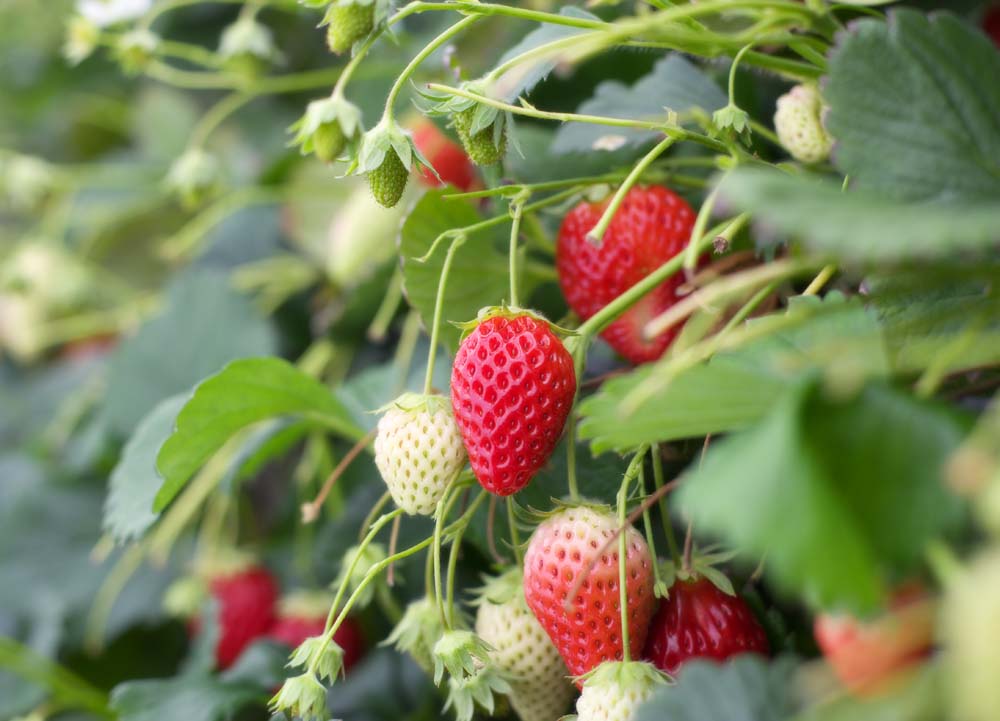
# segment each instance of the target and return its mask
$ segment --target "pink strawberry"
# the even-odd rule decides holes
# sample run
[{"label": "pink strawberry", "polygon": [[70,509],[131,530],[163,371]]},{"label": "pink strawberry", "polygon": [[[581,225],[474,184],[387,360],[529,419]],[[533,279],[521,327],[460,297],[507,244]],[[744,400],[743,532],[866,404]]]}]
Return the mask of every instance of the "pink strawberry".
[{"label": "pink strawberry", "polygon": [[[619,524],[609,509],[603,507],[575,506],[561,509],[537,527],[531,539],[524,560],[524,587],[526,601],[558,650],[572,675],[580,677],[604,662],[623,660],[622,625],[619,582],[619,540],[615,541],[597,557],[605,543],[614,536]],[[653,561],[645,540],[632,526],[625,529],[627,552],[627,611],[631,658],[638,659],[644,646],[655,605],[653,586]],[[587,573],[574,598],[570,597],[581,575]]]},{"label": "pink strawberry", "polygon": [[546,322],[528,312],[499,310],[487,313],[460,345],[452,370],[451,393],[454,413],[475,475],[484,489],[501,496],[508,496],[522,489],[548,460],[559,440],[574,399],[576,383],[573,359]]}]

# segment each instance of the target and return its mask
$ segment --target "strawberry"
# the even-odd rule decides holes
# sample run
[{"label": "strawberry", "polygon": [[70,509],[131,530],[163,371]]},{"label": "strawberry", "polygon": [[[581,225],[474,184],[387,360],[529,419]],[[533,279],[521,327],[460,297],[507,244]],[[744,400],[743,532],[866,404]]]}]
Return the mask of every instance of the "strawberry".
[{"label": "strawberry", "polygon": [[867,695],[901,672],[911,667],[931,651],[934,637],[934,606],[919,586],[911,585],[902,588],[894,594],[889,611],[879,618],[864,621],[845,615],[820,614],[815,620],[814,633],[817,643],[837,676],[846,687],[856,694]]},{"label": "strawberry", "polygon": [[[583,319],[587,319],[668,260],[683,251],[689,241],[695,220],[695,213],[683,199],[668,189],[660,186],[632,187],[615,214],[599,247],[586,238],[603,214],[608,201],[597,203],[581,202],[566,215],[559,231],[556,264],[560,285],[570,307]],[[602,337],[619,353],[633,363],[638,364],[658,359],[674,338],[676,330],[668,331],[650,340],[643,338],[643,326],[651,319],[676,302],[678,289],[682,282],[679,276],[665,281],[621,316],[602,333]]]},{"label": "strawberry", "polygon": [[662,600],[651,625],[643,656],[657,667],[674,676],[686,661],[693,658],[707,658],[722,661],[742,653],[769,654],[769,646],[766,634],[748,606],[740,597],[726,593],[704,576],[688,580],[677,579],[669,590],[669,596]]},{"label": "strawberry", "polygon": [[568,707],[573,694],[573,688],[567,679],[568,671],[558,652],[527,605],[524,597],[521,569],[515,568],[501,576],[489,581],[480,596],[475,628],[477,634],[494,648],[489,657],[509,682],[511,687],[508,698],[512,707],[522,721],[549,721],[560,717]]},{"label": "strawberry", "polygon": [[647,662],[604,662],[584,680],[581,694],[576,705],[577,721],[632,721],[641,705],[651,697],[658,687],[665,685],[667,681],[658,670]]},{"label": "strawberry", "polygon": [[[277,615],[266,636],[294,650],[309,638],[321,636],[326,628],[327,616],[332,600],[326,593],[297,592],[280,600]],[[334,634],[333,641],[343,650],[343,668],[346,673],[363,657],[365,650],[364,637],[357,622],[347,617]]]},{"label": "strawberry", "polygon": [[440,178],[436,177],[432,171],[425,167],[420,169],[420,180],[429,187],[438,187],[443,183],[452,185],[463,191],[470,191],[477,183],[476,172],[468,157],[460,146],[453,142],[431,121],[421,117],[412,124],[413,141],[417,149],[425,156]]},{"label": "strawberry", "polygon": [[368,181],[373,196],[379,204],[386,208],[393,208],[400,200],[405,190],[408,178],[408,170],[392,147],[386,150],[384,158],[379,166],[368,172]]},{"label": "strawberry", "polygon": [[[524,587],[526,602],[550,637],[573,676],[582,676],[604,662],[623,659],[622,624],[620,605],[618,540],[597,558],[598,552],[617,530],[618,522],[607,507],[575,506],[558,510],[534,531],[524,559]],[[638,658],[643,648],[654,609],[652,560],[644,538],[630,525],[626,531],[628,616],[631,658]],[[571,602],[568,597],[593,560],[593,565]]]},{"label": "strawberry", "polygon": [[327,36],[327,43],[332,52],[340,54],[350,50],[356,42],[367,36],[374,29],[374,2],[361,0],[336,0],[327,12],[324,21],[328,25]]},{"label": "strawberry", "polygon": [[981,23],[983,29],[997,47],[1000,48],[1000,4],[995,4],[986,10]]},{"label": "strawberry", "polygon": [[375,444],[375,462],[397,506],[412,515],[431,515],[448,486],[465,464],[466,458],[460,434],[446,398],[408,393],[394,401],[378,422]]},{"label": "strawberry", "polygon": [[502,161],[506,153],[507,141],[506,129],[501,124],[498,139],[494,124],[472,133],[472,128],[477,106],[473,105],[454,114],[453,119],[453,124],[462,142],[468,156],[476,165],[483,166],[493,165]]},{"label": "strawberry", "polygon": [[234,663],[246,647],[253,641],[267,633],[274,620],[275,608],[278,592],[276,583],[269,571],[261,567],[251,566],[211,576],[208,580],[209,592],[218,605],[219,636],[215,651],[218,668],[225,669]]},{"label": "strawberry", "polygon": [[804,163],[819,163],[829,156],[833,142],[823,125],[822,120],[823,103],[817,88],[812,85],[798,85],[778,99],[774,122],[775,130],[782,145],[794,159]]},{"label": "strawberry", "polygon": [[474,472],[481,485],[493,494],[507,496],[521,490],[547,461],[559,440],[574,399],[576,383],[573,359],[545,321],[528,312],[500,310],[482,313],[479,323],[461,343],[454,362],[451,383],[453,410]]}]

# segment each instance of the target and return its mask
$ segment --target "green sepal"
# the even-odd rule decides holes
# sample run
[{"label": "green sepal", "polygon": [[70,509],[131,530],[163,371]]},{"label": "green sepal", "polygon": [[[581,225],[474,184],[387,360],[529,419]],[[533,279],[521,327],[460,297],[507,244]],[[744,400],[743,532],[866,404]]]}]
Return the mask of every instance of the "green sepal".
[{"label": "green sepal", "polygon": [[391,401],[380,407],[374,412],[380,414],[394,408],[413,413],[420,412],[426,412],[432,415],[437,412],[442,411],[451,412],[451,404],[448,397],[438,394],[429,394],[406,392]]},{"label": "green sepal", "polygon": [[652,686],[664,685],[670,682],[670,677],[651,663],[644,661],[608,661],[600,664],[592,670],[573,679],[576,683],[581,683],[586,687],[592,688],[609,685],[617,685],[623,688],[628,688],[640,685],[647,687]]},{"label": "green sepal", "polygon": [[320,679],[324,678],[332,683],[344,673],[343,663],[344,651],[334,640],[327,640],[322,636],[314,636],[306,639],[293,651],[287,666],[291,668],[298,667],[307,668],[317,658],[315,668]]},{"label": "green sepal", "polygon": [[286,679],[277,693],[270,699],[269,706],[272,712],[286,711],[294,717],[298,717],[304,721],[325,721],[327,716],[326,697],[326,689],[313,674],[307,672],[301,675]]},{"label": "green sepal", "polygon": [[449,679],[449,691],[444,710],[451,708],[455,710],[456,721],[471,721],[477,705],[489,715],[493,714],[496,706],[494,694],[506,694],[511,692],[511,686],[498,670],[491,666],[486,666],[470,676],[461,678],[453,677]]},{"label": "green sepal", "polygon": [[287,129],[296,135],[289,141],[289,146],[299,146],[302,155],[317,151],[317,136],[335,123],[339,128],[347,145],[355,145],[363,130],[361,109],[342,96],[335,95],[330,97],[310,102],[303,116]]},{"label": "green sepal", "polygon": [[433,649],[434,671],[434,682],[439,685],[446,669],[453,679],[460,679],[475,674],[479,665],[484,666],[490,664],[489,653],[494,649],[474,632],[466,630],[453,630],[447,632],[438,640]]},{"label": "green sepal", "polygon": [[561,327],[550,321],[535,311],[514,306],[501,305],[497,306],[488,306],[480,309],[475,320],[460,322],[452,321],[451,324],[463,331],[461,337],[462,341],[478,326],[487,320],[495,317],[514,318],[522,316],[527,316],[545,324],[558,336],[563,337],[574,336],[578,333],[574,330]]}]

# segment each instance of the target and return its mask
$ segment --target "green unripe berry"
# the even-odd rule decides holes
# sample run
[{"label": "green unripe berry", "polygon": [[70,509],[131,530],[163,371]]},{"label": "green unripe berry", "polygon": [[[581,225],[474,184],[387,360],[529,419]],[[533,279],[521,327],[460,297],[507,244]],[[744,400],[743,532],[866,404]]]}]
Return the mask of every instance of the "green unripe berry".
[{"label": "green unripe berry", "polygon": [[507,138],[506,131],[502,132],[498,142],[494,144],[494,129],[491,125],[473,134],[471,130],[475,113],[477,107],[473,106],[457,113],[453,119],[453,124],[462,142],[468,156],[477,166],[488,166],[496,164],[502,161],[506,153]]},{"label": "green unripe berry", "polygon": [[321,124],[316,130],[312,137],[313,150],[317,158],[324,162],[329,163],[335,161],[343,152],[346,146],[346,138],[339,122],[334,121]]},{"label": "green unripe berry", "polygon": [[374,27],[374,4],[363,5],[355,3],[344,4],[339,2],[330,8],[326,17],[328,23],[327,38],[328,46],[332,52],[339,54],[349,51],[357,41],[371,33]]},{"label": "green unripe berry", "polygon": [[394,149],[390,148],[386,151],[385,157],[380,166],[368,173],[369,185],[373,196],[380,205],[387,208],[392,208],[398,203],[404,192],[408,179],[409,173]]}]

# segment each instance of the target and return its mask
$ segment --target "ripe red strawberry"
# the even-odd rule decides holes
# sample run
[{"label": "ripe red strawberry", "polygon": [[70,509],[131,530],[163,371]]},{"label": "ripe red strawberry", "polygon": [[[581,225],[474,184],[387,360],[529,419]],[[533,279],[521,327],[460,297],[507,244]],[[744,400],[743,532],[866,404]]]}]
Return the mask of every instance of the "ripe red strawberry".
[{"label": "ripe red strawberry", "polygon": [[416,147],[424,156],[440,177],[441,181],[427,168],[421,166],[420,171],[421,182],[430,187],[438,187],[443,183],[453,185],[463,191],[468,191],[478,184],[475,169],[462,147],[448,138],[432,121],[422,117],[412,124],[413,141]]},{"label": "ripe red strawberry", "polygon": [[267,633],[273,622],[278,591],[275,581],[266,569],[254,565],[234,572],[211,577],[208,582],[209,591],[218,605],[219,637],[216,648],[216,659],[219,669],[225,669],[235,662],[245,648],[253,641]]},{"label": "ripe red strawberry", "polygon": [[[668,260],[684,250],[689,241],[696,215],[686,201],[662,186],[632,187],[615,214],[598,248],[586,237],[595,226],[603,213],[608,201],[597,203],[581,202],[566,215],[559,232],[556,259],[560,285],[570,307],[583,319],[587,319]],[[678,275],[663,283],[621,316],[602,333],[602,337],[619,353],[633,363],[638,364],[658,359],[676,335],[677,329],[668,331],[651,340],[643,339],[642,330],[646,323],[676,302],[676,292],[682,281]]]},{"label": "ripe red strawberry", "polygon": [[769,654],[769,646],[766,634],[748,606],[740,597],[727,594],[705,577],[699,577],[692,580],[677,580],[669,590],[669,597],[662,600],[650,628],[643,657],[670,675],[675,675],[686,661],[693,658],[706,658],[721,661],[742,653]]},{"label": "ripe red strawberry", "polygon": [[[610,510],[585,505],[561,509],[537,527],[531,539],[524,560],[524,587],[526,601],[564,660],[572,675],[581,676],[605,661],[622,661],[623,651],[619,583],[618,539],[598,558],[580,586],[568,612],[565,604],[578,579],[603,546],[616,532],[619,523]],[[626,531],[627,557],[627,584],[630,658],[638,659],[644,646],[655,603],[653,590],[652,561],[645,539],[630,525]]]},{"label": "ripe red strawberry", "polygon": [[982,28],[998,48],[1000,48],[1000,4],[995,4],[987,9],[982,21]]},{"label": "ripe red strawberry", "polygon": [[[291,649],[295,649],[308,638],[322,635],[325,630],[326,619],[330,604],[323,594],[294,594],[282,600],[276,620],[268,631],[267,636],[287,646]],[[352,618],[346,618],[334,634],[333,640],[343,651],[343,668],[346,673],[364,656],[365,648],[364,637],[358,624]]]},{"label": "ripe red strawberry", "polygon": [[919,586],[902,587],[893,597],[889,611],[879,618],[864,621],[845,615],[820,614],[815,620],[814,633],[817,643],[837,676],[846,687],[858,695],[869,694],[928,655],[933,647],[935,610],[934,605]]},{"label": "ripe red strawberry", "polygon": [[454,413],[475,475],[484,489],[501,496],[508,496],[522,489],[548,460],[560,438],[575,395],[576,383],[573,359],[545,321],[525,312],[498,311],[485,314],[477,326],[461,343],[454,362],[451,383],[451,394]]}]

